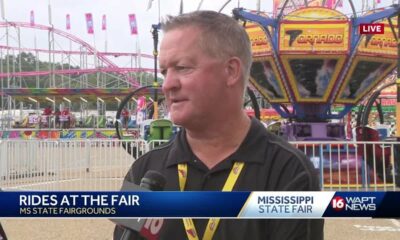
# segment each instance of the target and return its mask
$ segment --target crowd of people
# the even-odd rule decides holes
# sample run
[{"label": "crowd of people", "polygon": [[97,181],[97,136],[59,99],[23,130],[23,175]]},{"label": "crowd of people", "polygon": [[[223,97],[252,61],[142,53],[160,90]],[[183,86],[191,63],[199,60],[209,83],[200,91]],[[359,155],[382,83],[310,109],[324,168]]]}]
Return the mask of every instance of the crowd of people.
[{"label": "crowd of people", "polygon": [[42,114],[38,115],[34,113],[29,114],[27,118],[27,122],[24,126],[22,122],[21,126],[24,127],[30,127],[49,128],[55,127],[56,128],[66,129],[72,127],[73,118],[69,108],[64,107],[61,111],[57,108],[53,111],[52,107],[50,106],[46,106],[43,110]]}]

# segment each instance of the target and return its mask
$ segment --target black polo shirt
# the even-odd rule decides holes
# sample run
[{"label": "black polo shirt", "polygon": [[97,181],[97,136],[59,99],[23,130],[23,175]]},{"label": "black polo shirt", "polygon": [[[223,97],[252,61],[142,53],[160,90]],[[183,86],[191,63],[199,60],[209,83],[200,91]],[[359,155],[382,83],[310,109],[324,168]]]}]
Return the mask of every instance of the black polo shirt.
[{"label": "black polo shirt", "polygon": [[[137,160],[127,174],[125,180],[140,185],[140,180],[148,170],[157,170],[166,177],[167,181],[164,191],[179,191],[177,165],[181,163],[187,163],[188,169],[188,174],[185,191],[221,191],[235,161],[245,162],[244,167],[232,191],[319,191],[318,177],[313,166],[303,153],[279,137],[267,131],[263,125],[256,119],[252,117],[250,130],[237,151],[210,170],[193,154],[187,141],[185,131],[180,131],[173,141],[161,148],[150,151]],[[219,240],[249,239],[253,240],[260,239],[282,240],[291,239],[323,239],[323,220],[309,220],[305,219],[293,220],[286,220],[222,219],[212,239]],[[184,226],[181,219],[166,219],[162,228],[160,238],[168,240],[173,239],[187,239]],[[208,219],[193,219],[200,239],[202,239]]]}]

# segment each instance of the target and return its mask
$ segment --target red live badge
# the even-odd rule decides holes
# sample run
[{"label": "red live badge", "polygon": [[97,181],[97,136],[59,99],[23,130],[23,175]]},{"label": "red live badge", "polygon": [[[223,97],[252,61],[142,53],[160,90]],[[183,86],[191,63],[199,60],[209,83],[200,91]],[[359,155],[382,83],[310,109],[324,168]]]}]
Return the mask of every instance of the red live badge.
[{"label": "red live badge", "polygon": [[380,23],[372,23],[368,24],[360,24],[359,29],[359,33],[362,34],[384,34],[384,24]]}]

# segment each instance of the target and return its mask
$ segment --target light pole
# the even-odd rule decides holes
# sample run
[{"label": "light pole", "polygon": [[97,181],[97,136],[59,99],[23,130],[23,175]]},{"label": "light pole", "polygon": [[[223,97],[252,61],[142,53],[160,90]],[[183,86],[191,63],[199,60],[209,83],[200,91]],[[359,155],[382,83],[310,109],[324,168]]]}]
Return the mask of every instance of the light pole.
[{"label": "light pole", "polygon": [[153,24],[152,27],[152,31],[154,47],[153,53],[154,59],[154,80],[153,84],[154,88],[154,102],[153,104],[154,108],[153,119],[158,119],[158,93],[157,89],[158,85],[157,73],[158,69],[157,70],[158,52],[158,33],[160,26],[160,24]]}]

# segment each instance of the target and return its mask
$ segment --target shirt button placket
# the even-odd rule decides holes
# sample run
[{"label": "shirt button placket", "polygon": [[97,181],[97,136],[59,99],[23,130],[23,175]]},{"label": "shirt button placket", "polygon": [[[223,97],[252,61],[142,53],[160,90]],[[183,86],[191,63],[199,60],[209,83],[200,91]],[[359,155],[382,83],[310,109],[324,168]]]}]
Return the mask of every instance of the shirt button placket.
[{"label": "shirt button placket", "polygon": [[205,189],[205,188],[209,189],[210,185],[209,187],[209,182],[211,178],[211,174],[206,174],[203,179],[203,189]]}]

